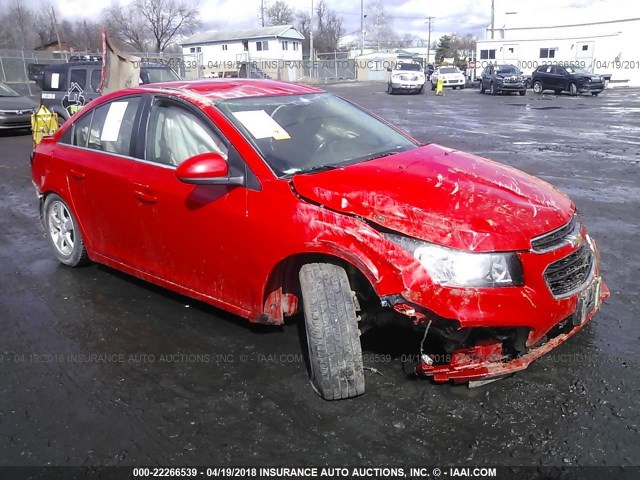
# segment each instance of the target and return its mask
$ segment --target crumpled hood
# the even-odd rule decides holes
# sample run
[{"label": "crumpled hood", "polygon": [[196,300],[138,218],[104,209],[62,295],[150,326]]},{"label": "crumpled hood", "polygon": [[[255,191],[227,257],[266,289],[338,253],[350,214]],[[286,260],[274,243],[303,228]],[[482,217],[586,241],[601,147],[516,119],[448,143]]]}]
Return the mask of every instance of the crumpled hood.
[{"label": "crumpled hood", "polygon": [[413,237],[452,247],[476,252],[526,250],[531,248],[530,239],[568,223],[576,208],[570,199],[550,184],[513,168],[473,155],[431,144],[413,150],[354,165],[315,174],[297,174],[292,179],[294,188],[302,197],[336,211],[359,216],[388,229]]}]

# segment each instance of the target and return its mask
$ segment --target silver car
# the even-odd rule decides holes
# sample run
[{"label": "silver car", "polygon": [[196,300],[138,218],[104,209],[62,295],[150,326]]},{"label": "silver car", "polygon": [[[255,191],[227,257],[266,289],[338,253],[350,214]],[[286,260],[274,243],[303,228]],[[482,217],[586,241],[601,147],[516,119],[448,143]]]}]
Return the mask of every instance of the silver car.
[{"label": "silver car", "polygon": [[37,103],[30,99],[21,95],[13,89],[0,82],[0,129],[31,129],[31,115],[38,107]]}]

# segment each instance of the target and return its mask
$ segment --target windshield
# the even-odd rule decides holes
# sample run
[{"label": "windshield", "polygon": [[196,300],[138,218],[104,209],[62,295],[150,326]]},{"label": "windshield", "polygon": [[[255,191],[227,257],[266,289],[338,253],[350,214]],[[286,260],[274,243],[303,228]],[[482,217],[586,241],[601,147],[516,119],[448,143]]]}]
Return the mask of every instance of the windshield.
[{"label": "windshield", "polygon": [[589,72],[581,68],[577,67],[571,67],[567,66],[565,68],[567,72],[567,73],[572,74],[587,75],[591,75]]},{"label": "windshield", "polygon": [[497,72],[499,74],[504,74],[519,75],[520,73],[518,69],[512,66],[508,65],[504,66],[499,66]]},{"label": "windshield", "polygon": [[457,67],[444,67],[439,69],[439,72],[442,74],[459,73],[459,71]]},{"label": "windshield", "polygon": [[1,83],[0,84],[0,96],[5,97],[16,97],[21,95],[6,85]]},{"label": "windshield", "polygon": [[169,67],[143,67],[141,70],[141,75],[142,83],[146,84],[153,83],[176,81],[180,80],[179,76]]},{"label": "windshield", "polygon": [[411,63],[401,63],[396,65],[396,69],[398,70],[413,71],[420,71],[421,69],[420,65],[419,64]]},{"label": "windshield", "polygon": [[416,148],[416,143],[376,118],[344,100],[327,93],[234,99],[217,102],[216,105],[230,121],[236,125],[255,146],[276,175],[281,176],[325,170],[353,164]]}]

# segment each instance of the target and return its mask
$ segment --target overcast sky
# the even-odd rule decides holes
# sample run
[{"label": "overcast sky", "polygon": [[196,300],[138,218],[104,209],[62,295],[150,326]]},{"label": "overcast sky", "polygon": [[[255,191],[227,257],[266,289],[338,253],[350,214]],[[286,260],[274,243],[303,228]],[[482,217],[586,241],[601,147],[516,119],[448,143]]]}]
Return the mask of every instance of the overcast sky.
[{"label": "overcast sky", "polygon": [[[411,33],[427,38],[427,16],[433,16],[432,41],[447,33],[472,33],[482,38],[485,28],[490,22],[491,0],[383,0],[387,15],[393,18],[393,27],[398,34]],[[495,0],[496,29],[505,23],[517,24],[562,24],[601,20],[605,17],[612,19],[640,17],[640,2],[630,0]],[[261,0],[200,0],[200,9],[204,30],[217,29],[248,28],[258,26],[258,13]],[[51,0],[65,18],[96,18],[104,7],[110,4],[110,0]],[[345,33],[360,31],[360,2],[356,0],[325,0],[326,4],[343,18]],[[292,9],[310,11],[312,0],[287,0]],[[368,5],[373,4],[373,0],[365,0],[365,15],[369,12]],[[38,4],[43,0],[22,0],[27,3]],[[264,0],[268,6],[276,0]],[[130,0],[122,0],[122,4]]]}]

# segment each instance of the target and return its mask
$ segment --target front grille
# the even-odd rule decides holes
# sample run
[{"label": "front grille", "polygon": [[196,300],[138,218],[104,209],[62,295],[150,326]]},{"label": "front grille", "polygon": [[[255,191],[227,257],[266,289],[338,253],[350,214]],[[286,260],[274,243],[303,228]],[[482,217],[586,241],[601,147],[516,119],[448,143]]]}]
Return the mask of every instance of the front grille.
[{"label": "front grille", "polygon": [[415,75],[401,75],[401,80],[410,81],[415,81],[419,78]]},{"label": "front grille", "polygon": [[533,251],[540,253],[552,250],[559,247],[566,242],[568,236],[575,231],[579,232],[580,225],[578,224],[577,215],[574,215],[570,221],[565,225],[555,230],[532,239],[531,244]]},{"label": "front grille", "polygon": [[545,271],[544,278],[553,295],[557,297],[565,295],[576,290],[582,285],[588,281],[594,262],[594,255],[589,243],[584,243],[577,251],[549,265]]}]

